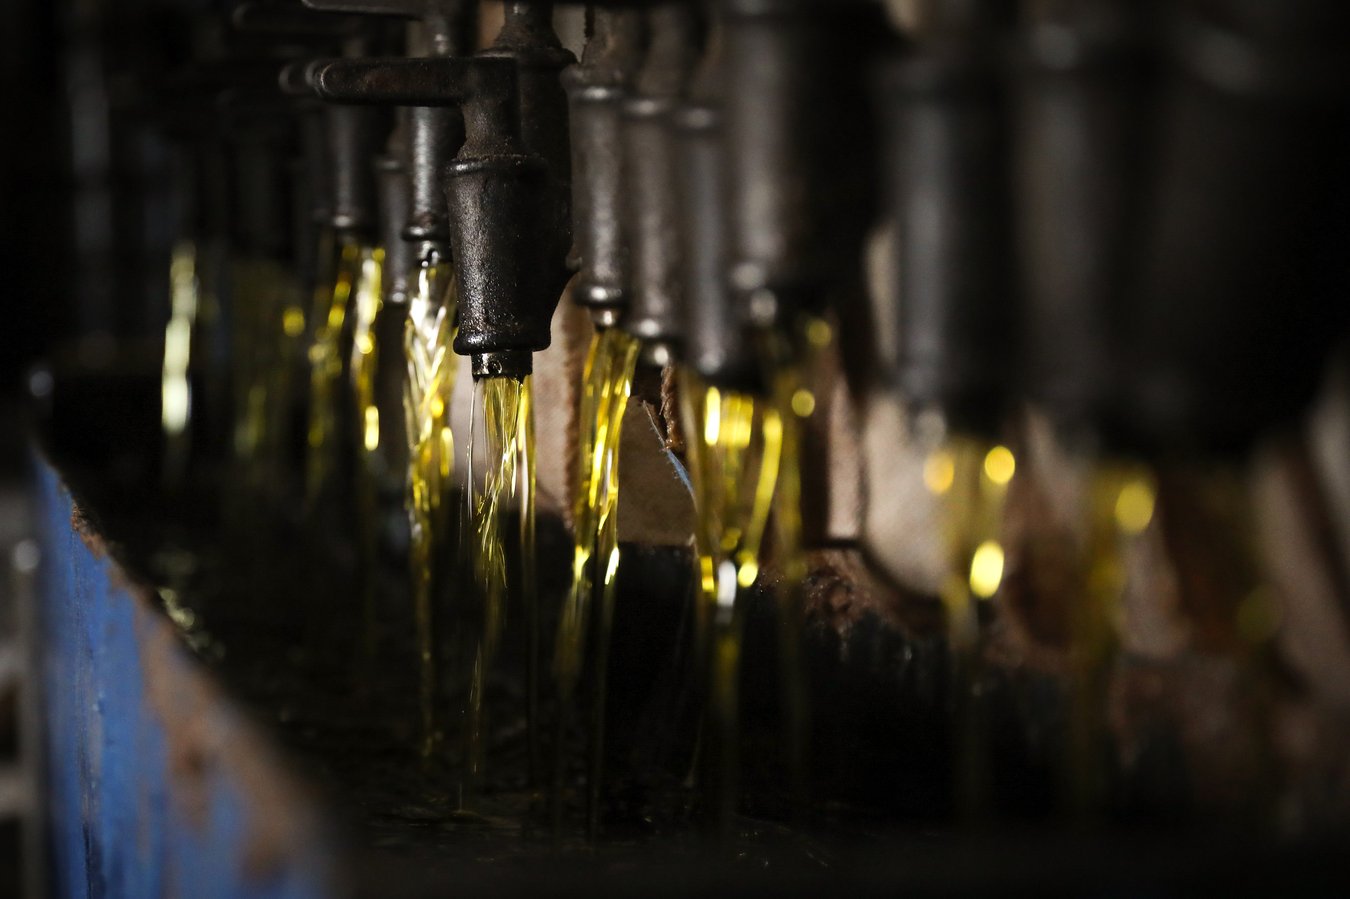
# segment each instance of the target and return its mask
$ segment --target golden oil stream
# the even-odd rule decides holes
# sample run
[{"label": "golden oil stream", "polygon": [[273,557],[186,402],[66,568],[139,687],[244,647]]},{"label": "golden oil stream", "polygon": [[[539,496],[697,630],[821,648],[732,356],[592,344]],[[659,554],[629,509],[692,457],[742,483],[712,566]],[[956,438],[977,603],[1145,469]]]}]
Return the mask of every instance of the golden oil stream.
[{"label": "golden oil stream", "polygon": [[784,723],[784,743],[790,793],[799,813],[806,810],[810,797],[807,751],[810,727],[804,664],[802,656],[802,610],[805,604],[804,585],[808,575],[802,516],[802,441],[806,422],[816,413],[816,397],[807,382],[807,374],[833,342],[833,331],[827,321],[809,315],[801,320],[794,340],[776,331],[764,335],[762,356],[769,361],[769,382],[772,387],[772,397],[782,428],[781,448],[773,515],[776,559],[783,578],[777,593],[777,618],[780,692]]},{"label": "golden oil stream", "polygon": [[415,272],[415,288],[410,297],[404,347],[408,370],[404,393],[405,413],[409,449],[408,510],[410,525],[410,559],[419,677],[419,701],[421,724],[421,753],[424,760],[429,760],[442,739],[436,715],[436,670],[434,644],[433,593],[439,578],[445,573],[441,563],[448,553],[449,496],[454,459],[454,444],[450,412],[458,361],[452,350],[456,327],[457,302],[452,271],[447,265],[428,262]]},{"label": "golden oil stream", "polygon": [[258,492],[273,489],[285,465],[297,353],[301,353],[306,317],[298,302],[299,290],[288,267],[273,259],[240,259],[233,267],[234,313],[234,390],[236,403],[233,436],[234,458],[246,483]]},{"label": "golden oil stream", "polygon": [[[1169,539],[1185,603],[1197,634],[1206,633],[1198,648],[1231,652],[1247,680],[1253,711],[1256,778],[1249,796],[1256,817],[1266,823],[1273,807],[1274,757],[1269,738],[1268,671],[1270,641],[1278,625],[1271,592],[1250,561],[1255,557],[1254,519],[1245,485],[1232,472],[1186,472],[1172,492],[1175,532]],[[1070,691],[1065,773],[1066,810],[1081,817],[1099,815],[1107,806],[1111,770],[1107,716],[1111,664],[1117,654],[1119,621],[1127,587],[1127,557],[1131,548],[1153,524],[1160,501],[1158,477],[1146,466],[1110,460],[1097,465],[1089,481],[1082,563],[1082,597],[1070,606]]]},{"label": "golden oil stream", "polygon": [[356,474],[360,567],[359,578],[365,622],[362,641],[367,663],[375,663],[377,626],[376,603],[378,496],[378,478],[377,455],[380,450],[380,412],[376,395],[376,374],[379,359],[375,328],[382,306],[384,250],[380,248],[362,249],[359,274],[352,297],[353,340],[349,367],[353,389],[354,417],[358,431],[358,464]]},{"label": "golden oil stream", "polygon": [[526,700],[528,771],[530,785],[536,785],[541,774],[540,649],[541,633],[537,551],[537,467],[535,421],[532,385],[527,377],[520,399],[518,448],[520,472],[518,476],[519,558],[521,605],[524,610],[526,627]]},{"label": "golden oil stream", "polygon": [[759,401],[748,394],[705,385],[692,373],[686,373],[682,391],[688,434],[690,473],[695,495],[698,598],[697,612],[700,667],[706,672],[713,757],[710,761],[718,825],[727,834],[738,801],[739,761],[738,743],[740,662],[744,611],[736,599],[757,582],[761,567],[761,550],[782,467],[785,430],[791,429],[776,404]]},{"label": "golden oil stream", "polygon": [[192,414],[192,387],[190,377],[192,341],[200,306],[201,282],[198,272],[198,251],[194,242],[183,240],[173,248],[170,270],[171,314],[166,326],[161,391],[161,419],[166,441],[166,478],[172,481],[180,479],[185,472],[190,451],[190,425]]},{"label": "golden oil stream", "polygon": [[[522,578],[532,590],[534,546],[523,541],[534,536],[534,474],[532,378],[528,376],[519,381],[513,378],[490,378],[481,382],[486,460],[482,491],[476,499],[473,521],[473,580],[482,594],[481,626],[469,694],[466,760],[468,792],[471,796],[484,777],[487,727],[486,692],[504,630],[509,590],[506,514],[514,505],[520,513],[518,557],[523,564]],[[527,596],[524,604],[533,604]]]},{"label": "golden oil stream", "polygon": [[803,543],[801,470],[803,427],[816,410],[815,396],[807,385],[806,374],[833,339],[827,322],[809,316],[798,323],[797,332],[769,331],[760,335],[760,356],[766,363],[767,398],[710,387],[687,373],[681,390],[696,508],[699,594],[696,663],[706,679],[711,731],[713,804],[722,836],[728,835],[737,804],[739,771],[739,685],[743,623],[738,598],[755,585],[760,573],[766,527],[772,520],[781,585],[776,591],[778,645],[785,756],[791,796],[800,811],[808,799],[806,747],[809,727],[801,644],[802,586],[808,573]]},{"label": "golden oil stream", "polygon": [[1001,588],[1005,571],[1005,553],[1001,533],[1008,488],[1016,472],[1016,458],[1009,448],[958,435],[926,459],[923,475],[926,487],[940,499],[943,534],[950,566],[940,592],[946,617],[949,649],[953,668],[952,684],[955,757],[955,797],[959,814],[970,819],[982,815],[987,805],[989,784],[986,731],[981,693],[985,689],[978,604],[991,600]]},{"label": "golden oil stream", "polygon": [[346,361],[343,356],[343,342],[349,327],[349,308],[354,290],[361,273],[362,258],[370,253],[356,242],[345,239],[338,244],[336,270],[331,284],[325,289],[322,281],[316,290],[313,320],[314,332],[310,349],[310,411],[308,429],[308,456],[306,476],[306,498],[312,506],[339,471],[342,456],[343,436],[340,425],[345,413]]},{"label": "golden oil stream", "polygon": [[1154,516],[1157,488],[1149,471],[1142,466],[1120,463],[1099,464],[1090,476],[1085,506],[1086,527],[1083,539],[1082,594],[1068,605],[1070,686],[1064,797],[1069,811],[1085,819],[1104,810],[1109,789],[1107,714],[1110,668],[1118,649],[1117,629],[1126,585],[1126,552],[1130,543],[1146,531]]},{"label": "golden oil stream", "polygon": [[616,327],[598,331],[591,343],[584,367],[582,392],[578,414],[580,423],[577,479],[573,507],[575,534],[571,587],[560,614],[553,669],[559,694],[558,738],[555,746],[554,811],[555,833],[560,825],[565,754],[564,736],[580,679],[588,632],[595,633],[596,694],[591,721],[591,758],[587,809],[588,831],[593,838],[598,830],[598,799],[602,769],[608,645],[611,630],[619,556],[617,522],[619,487],[619,453],[622,424],[631,393],[640,343]]},{"label": "golden oil stream", "polygon": [[380,414],[375,395],[375,380],[378,361],[378,349],[375,337],[376,322],[382,306],[384,250],[379,248],[363,251],[360,273],[354,295],[353,311],[354,315],[351,367],[363,456],[369,458],[380,450]]}]

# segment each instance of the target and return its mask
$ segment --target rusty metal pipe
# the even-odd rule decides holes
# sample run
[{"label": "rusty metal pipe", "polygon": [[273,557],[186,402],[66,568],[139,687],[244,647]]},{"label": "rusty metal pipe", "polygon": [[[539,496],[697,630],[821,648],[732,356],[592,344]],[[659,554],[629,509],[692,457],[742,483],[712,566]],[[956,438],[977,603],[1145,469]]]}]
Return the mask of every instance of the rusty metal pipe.
[{"label": "rusty metal pipe", "polygon": [[623,213],[624,154],[622,148],[620,110],[642,58],[645,41],[645,19],[637,12],[596,10],[593,31],[580,64],[567,69],[562,76],[570,101],[573,190],[573,244],[568,263],[581,272],[573,288],[573,300],[591,310],[597,321],[606,326],[616,324],[628,302],[631,280],[629,244]]}]

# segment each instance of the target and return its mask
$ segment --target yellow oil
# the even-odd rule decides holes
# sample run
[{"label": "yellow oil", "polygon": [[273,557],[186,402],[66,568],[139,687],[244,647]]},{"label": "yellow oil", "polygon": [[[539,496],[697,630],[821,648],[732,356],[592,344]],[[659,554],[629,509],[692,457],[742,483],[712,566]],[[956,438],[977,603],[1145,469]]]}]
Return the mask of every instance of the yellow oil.
[{"label": "yellow oil", "polygon": [[772,332],[764,336],[763,356],[770,361],[768,376],[774,405],[782,425],[781,448],[773,510],[774,554],[783,579],[777,593],[777,613],[780,694],[784,715],[784,743],[790,794],[798,811],[805,811],[809,798],[807,746],[809,741],[807,690],[801,644],[801,618],[806,599],[803,590],[808,574],[802,516],[802,443],[805,426],[815,412],[817,403],[806,373],[812,370],[833,341],[833,330],[825,320],[808,316],[799,323],[798,333],[792,341]]},{"label": "yellow oil", "polygon": [[1148,529],[1154,517],[1157,487],[1147,467],[1111,462],[1097,466],[1090,478],[1086,497],[1080,596],[1068,606],[1070,682],[1065,799],[1069,811],[1083,818],[1103,810],[1109,787],[1106,716],[1110,669],[1118,647],[1118,626],[1126,584],[1125,555],[1130,544]]},{"label": "yellow oil", "polygon": [[537,559],[537,469],[535,419],[531,384],[528,377],[520,398],[518,451],[520,470],[518,476],[519,573],[521,604],[525,613],[527,634],[526,679],[527,727],[529,777],[532,785],[537,784],[541,772],[540,699],[539,667],[541,630]]},{"label": "yellow oil", "polygon": [[375,326],[382,306],[384,250],[379,248],[364,250],[360,263],[360,273],[354,292],[353,315],[353,340],[350,366],[355,398],[355,407],[360,446],[364,458],[368,459],[380,450],[380,412],[376,399],[376,374],[378,363]]},{"label": "yellow oil", "polygon": [[950,568],[941,590],[947,623],[948,641],[955,654],[975,652],[980,637],[977,604],[992,599],[1000,589],[1004,575],[1005,555],[1001,534],[1007,491],[1016,471],[1016,458],[1010,449],[971,438],[955,437],[926,458],[923,475],[926,488],[940,499],[943,536]]},{"label": "yellow oil", "polygon": [[234,459],[245,484],[257,491],[270,491],[281,475],[288,445],[289,419],[297,348],[304,332],[304,313],[298,304],[299,291],[293,275],[282,263],[269,259],[239,259],[233,267],[233,386],[235,398],[233,437]]},{"label": "yellow oil", "polygon": [[452,547],[447,542],[449,499],[455,448],[450,412],[458,361],[452,350],[456,329],[457,300],[452,269],[445,265],[428,263],[416,271],[403,344],[408,368],[404,393],[405,415],[409,451],[408,510],[410,525],[410,563],[419,675],[419,703],[421,723],[421,755],[429,760],[442,739],[436,713],[436,670],[433,611],[433,590],[438,578],[444,573],[443,562]]},{"label": "yellow oil", "polygon": [[808,574],[802,523],[802,434],[817,405],[806,375],[832,341],[832,328],[823,320],[805,316],[793,329],[759,334],[759,349],[769,390],[763,398],[710,386],[687,372],[681,385],[682,409],[695,502],[698,594],[696,663],[706,681],[709,718],[709,773],[718,827],[727,836],[738,799],[739,682],[743,632],[739,596],[754,587],[761,573],[767,529],[772,522],[774,559],[782,580],[776,592],[779,669],[784,730],[784,753],[792,800],[803,810],[808,797],[806,749],[809,728],[801,643],[802,586]]},{"label": "yellow oil", "polygon": [[794,422],[786,420],[778,405],[747,394],[706,385],[691,373],[686,373],[682,391],[687,429],[688,456],[696,509],[698,665],[706,671],[711,750],[708,769],[714,790],[717,820],[725,833],[738,800],[739,685],[743,618],[738,596],[755,585],[760,573],[763,544],[781,473],[786,432],[797,430]]},{"label": "yellow oil", "polygon": [[376,393],[378,354],[375,329],[382,305],[384,250],[380,248],[362,249],[359,274],[351,299],[352,332],[353,336],[349,366],[354,404],[353,415],[357,431],[358,463],[356,474],[358,546],[361,562],[359,577],[365,621],[363,642],[367,662],[374,665],[377,629],[375,586],[377,555],[378,490],[380,439],[380,411]]},{"label": "yellow oil", "polygon": [[486,460],[483,484],[474,506],[472,556],[474,579],[482,598],[481,623],[470,688],[467,729],[466,767],[470,794],[484,776],[487,725],[486,690],[503,634],[510,584],[507,514],[513,507],[519,512],[518,557],[531,570],[529,586],[532,590],[534,546],[523,541],[534,538],[534,474],[532,377],[521,378],[490,378],[481,382]]},{"label": "yellow oil", "polygon": [[631,394],[640,342],[616,328],[599,331],[592,340],[585,363],[578,418],[580,422],[578,464],[573,509],[575,528],[571,586],[561,611],[554,660],[554,674],[560,700],[559,730],[554,787],[555,824],[561,807],[561,783],[564,760],[562,734],[573,705],[582,670],[588,634],[596,623],[597,644],[594,654],[597,671],[597,694],[592,716],[590,798],[588,805],[588,830],[595,835],[601,752],[603,745],[605,678],[619,558],[617,519],[619,488],[619,454],[622,423]]},{"label": "yellow oil", "polygon": [[161,389],[161,419],[166,442],[166,478],[177,481],[184,473],[190,451],[190,426],[193,399],[190,372],[193,336],[200,308],[201,281],[198,271],[198,252],[195,243],[185,240],[178,243],[172,251],[170,274],[171,314],[166,326]]},{"label": "yellow oil", "polygon": [[341,465],[343,441],[341,422],[345,419],[347,361],[344,357],[343,346],[350,326],[349,319],[352,297],[361,274],[362,261],[371,251],[355,242],[346,239],[338,245],[335,275],[329,287],[315,289],[314,331],[309,353],[310,369],[310,410],[308,428],[308,453],[306,477],[306,498],[313,505],[335,477]]},{"label": "yellow oil", "polygon": [[941,588],[952,667],[955,799],[959,813],[968,819],[981,816],[987,807],[989,779],[985,722],[980,697],[984,680],[979,605],[992,599],[1001,588],[1005,574],[1006,554],[1002,539],[1002,525],[1008,490],[1016,472],[1017,459],[1008,447],[958,435],[927,457],[922,475],[927,489],[938,498],[949,569]]},{"label": "yellow oil", "polygon": [[1159,532],[1174,531],[1167,539],[1181,594],[1199,651],[1227,655],[1239,666],[1251,704],[1254,754],[1251,789],[1247,792],[1252,812],[1261,823],[1268,823],[1275,799],[1274,753],[1270,745],[1268,703],[1270,643],[1278,626],[1270,591],[1252,560],[1257,557],[1253,511],[1245,484],[1233,472],[1220,469],[1172,474],[1170,493],[1162,495],[1159,477],[1146,465],[1106,460],[1096,465],[1088,482],[1082,547],[1081,596],[1069,606],[1069,703],[1064,792],[1066,810],[1083,818],[1100,814],[1107,803],[1110,779],[1108,711],[1111,668],[1118,652],[1123,599],[1129,588],[1126,560],[1137,542],[1155,528],[1165,499],[1171,502],[1172,521],[1163,521]]}]

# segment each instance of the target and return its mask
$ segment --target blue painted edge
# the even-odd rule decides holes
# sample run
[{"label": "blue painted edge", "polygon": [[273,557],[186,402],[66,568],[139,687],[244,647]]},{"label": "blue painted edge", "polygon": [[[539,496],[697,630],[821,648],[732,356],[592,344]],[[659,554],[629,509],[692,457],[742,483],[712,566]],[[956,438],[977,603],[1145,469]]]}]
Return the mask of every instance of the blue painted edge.
[{"label": "blue painted edge", "polygon": [[43,549],[38,615],[45,726],[49,835],[54,893],[63,896],[179,896],[305,899],[333,894],[336,846],[311,798],[288,773],[273,747],[184,648],[169,622],[97,547],[75,530],[71,497],[50,465],[36,465],[40,537]]}]

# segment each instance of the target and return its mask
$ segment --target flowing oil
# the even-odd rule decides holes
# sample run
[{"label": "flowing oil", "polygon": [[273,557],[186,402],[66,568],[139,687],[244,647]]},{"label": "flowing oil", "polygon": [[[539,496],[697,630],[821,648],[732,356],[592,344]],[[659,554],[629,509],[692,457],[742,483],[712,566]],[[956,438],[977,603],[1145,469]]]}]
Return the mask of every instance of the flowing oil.
[{"label": "flowing oil", "polygon": [[268,258],[239,259],[233,266],[233,388],[235,403],[233,434],[233,456],[245,484],[260,494],[274,491],[286,464],[290,433],[290,414],[298,340],[303,337],[305,316],[298,300],[300,291],[291,272],[282,263]]},{"label": "flowing oil", "polygon": [[381,434],[379,405],[376,390],[376,376],[379,363],[375,329],[382,306],[384,250],[380,248],[362,249],[359,274],[352,296],[353,338],[349,366],[354,404],[353,413],[357,428],[358,463],[356,471],[357,523],[361,564],[359,576],[365,622],[364,647],[367,662],[373,664],[375,659],[377,627],[375,590],[378,547],[377,523],[379,519],[378,482],[381,472],[378,462]]},{"label": "flowing oil", "polygon": [[433,601],[435,585],[446,572],[442,561],[452,555],[453,545],[449,540],[449,492],[452,481],[455,448],[450,413],[458,362],[452,348],[456,330],[457,300],[452,269],[443,263],[428,261],[416,271],[405,331],[404,349],[408,368],[404,397],[409,456],[408,509],[410,528],[410,561],[418,669],[422,759],[429,760],[442,740],[436,713],[436,671]]},{"label": "flowing oil", "polygon": [[526,705],[529,777],[531,785],[537,785],[541,773],[540,666],[541,615],[538,579],[536,490],[537,486],[537,468],[535,422],[532,388],[527,384],[521,396],[519,451],[519,578],[522,607],[525,613],[526,633]]},{"label": "flowing oil", "polygon": [[980,605],[993,599],[1003,584],[1006,554],[1002,539],[1002,526],[1008,491],[1016,471],[1016,457],[1008,447],[957,435],[927,457],[922,475],[927,489],[939,499],[943,539],[950,568],[939,590],[946,619],[948,645],[952,661],[954,789],[958,813],[969,820],[981,816],[987,807],[989,785],[987,729],[981,698],[984,686]]},{"label": "flowing oil", "polygon": [[372,252],[354,241],[344,239],[337,245],[335,275],[326,288],[320,283],[316,290],[313,320],[314,328],[310,350],[310,409],[307,440],[306,498],[312,507],[342,469],[345,434],[341,423],[345,420],[349,401],[346,397],[348,367],[343,347],[349,338],[351,300],[361,274],[362,260]]},{"label": "flowing oil", "polygon": [[1119,646],[1118,629],[1127,582],[1126,557],[1132,543],[1148,529],[1153,519],[1156,501],[1156,482],[1146,466],[1117,462],[1098,465],[1090,475],[1086,498],[1082,569],[1080,573],[1081,595],[1068,605],[1070,686],[1065,777],[1065,804],[1069,813],[1085,818],[1098,814],[1105,808],[1109,790],[1108,729],[1106,717],[1110,671]]},{"label": "flowing oil", "polygon": [[554,661],[554,675],[560,702],[553,791],[555,833],[560,826],[565,755],[565,731],[574,707],[588,636],[594,633],[596,690],[591,719],[587,814],[587,830],[593,840],[598,831],[598,799],[602,774],[608,645],[612,625],[619,554],[617,525],[620,439],[623,419],[631,396],[640,343],[616,327],[599,331],[593,338],[585,362],[579,410],[579,446],[573,512],[575,530],[571,585],[560,615]]},{"label": "flowing oil", "polygon": [[739,763],[739,684],[744,610],[737,597],[754,586],[762,567],[761,553],[780,474],[786,424],[778,406],[744,393],[706,385],[691,373],[686,373],[682,391],[688,428],[687,441],[696,512],[697,585],[697,665],[704,674],[708,702],[709,772],[718,826],[726,836],[738,801]]},{"label": "flowing oil", "polygon": [[384,250],[377,248],[362,251],[360,274],[354,291],[353,314],[353,341],[350,365],[362,456],[368,462],[380,450],[380,412],[376,396],[376,374],[379,361],[375,332],[377,320],[382,307]]},{"label": "flowing oil", "polygon": [[[481,492],[475,498],[471,483],[473,581],[481,597],[480,624],[469,692],[465,754],[467,793],[472,796],[484,779],[488,727],[486,693],[502,639],[511,587],[509,563],[513,556],[520,561],[520,592],[526,610],[537,605],[537,598],[528,594],[534,590],[535,471],[532,378],[517,379],[506,377],[485,379],[479,383],[482,399],[486,461]],[[513,536],[509,534],[508,517],[513,508],[518,514],[518,528]]]},{"label": "flowing oil", "polygon": [[695,501],[698,593],[696,655],[708,702],[709,780],[717,824],[724,838],[728,835],[739,797],[739,684],[743,637],[743,610],[739,599],[757,583],[762,569],[767,531],[772,523],[774,560],[781,576],[776,595],[780,695],[784,732],[784,757],[791,799],[800,812],[809,798],[806,752],[809,726],[801,642],[802,587],[807,576],[802,517],[802,434],[817,405],[807,376],[832,340],[832,330],[826,321],[806,316],[791,330],[768,330],[758,335],[767,394],[761,397],[704,384],[687,373],[681,391]]},{"label": "flowing oil", "polygon": [[825,319],[805,315],[799,323],[798,333],[791,338],[776,330],[762,335],[761,356],[768,361],[767,381],[771,386],[771,398],[782,426],[780,457],[773,511],[774,553],[782,577],[777,593],[777,621],[781,696],[784,724],[784,743],[790,795],[799,813],[805,810],[810,799],[807,748],[809,740],[808,702],[802,647],[802,610],[805,605],[804,585],[808,575],[802,515],[803,434],[816,409],[816,398],[807,377],[833,342],[833,330]]}]

